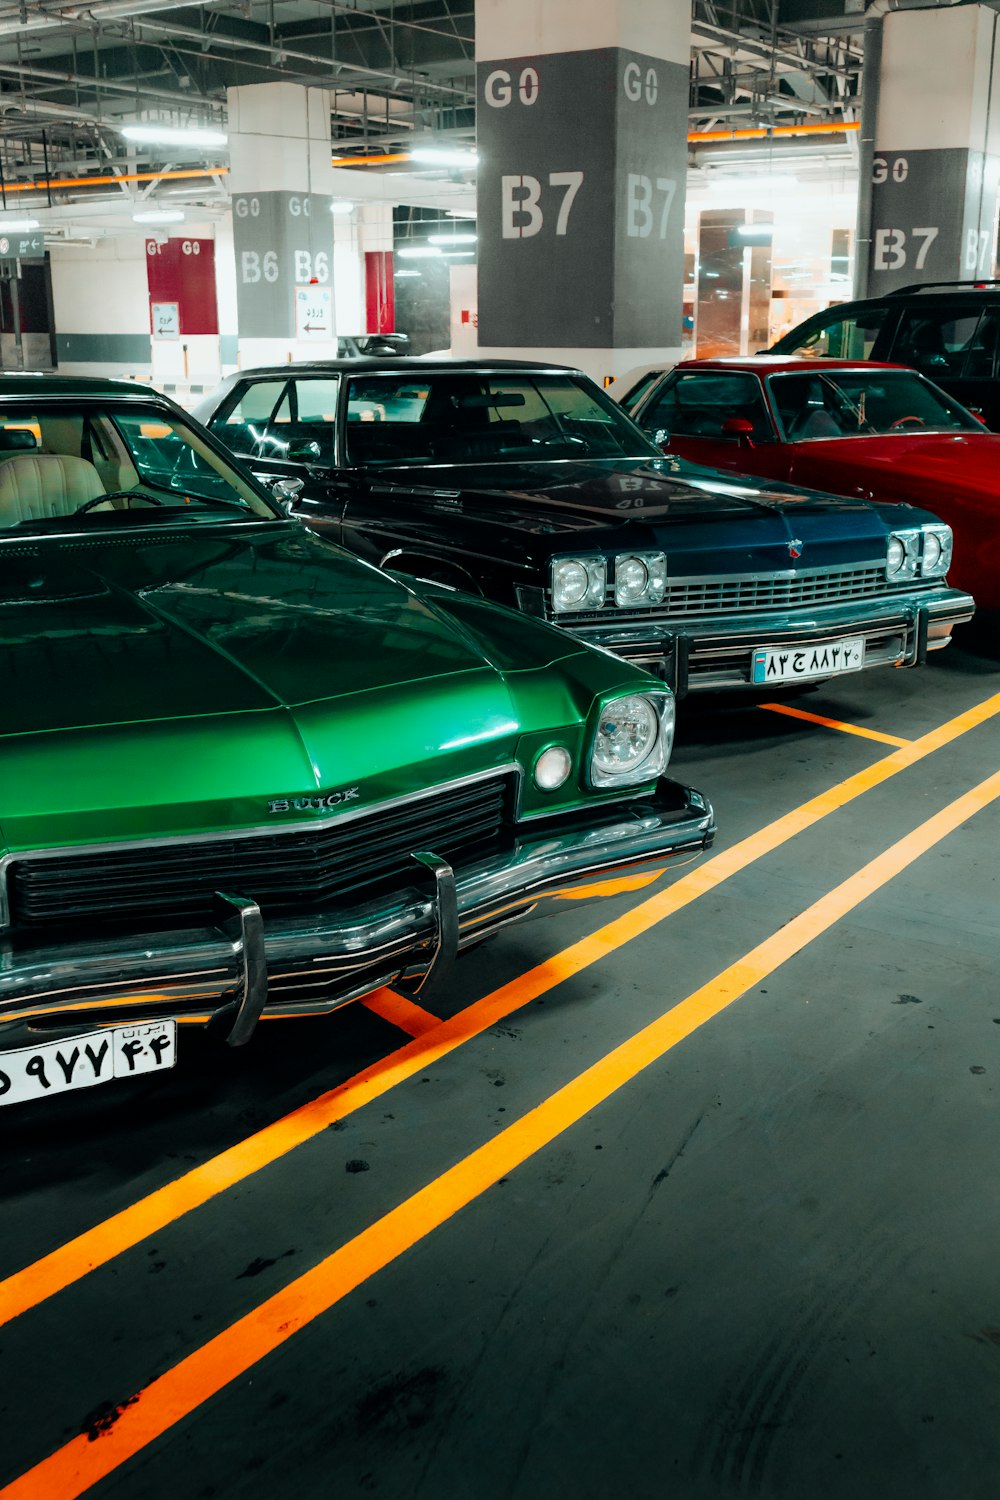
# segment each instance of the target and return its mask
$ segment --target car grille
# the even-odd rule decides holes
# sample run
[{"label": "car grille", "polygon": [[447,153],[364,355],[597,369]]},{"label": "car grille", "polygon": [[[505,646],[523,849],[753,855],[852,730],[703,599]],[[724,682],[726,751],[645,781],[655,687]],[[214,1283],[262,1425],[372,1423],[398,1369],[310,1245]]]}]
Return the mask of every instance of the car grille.
[{"label": "car grille", "polygon": [[[649,608],[615,607],[610,589],[608,606],[600,610],[559,614],[553,617],[567,626],[610,619],[640,621],[645,618],[669,619],[755,611],[791,609],[882,596],[891,596],[894,587],[886,581],[884,564],[875,563],[867,566],[780,573],[679,578],[670,582],[662,604]],[[910,590],[919,585],[910,580],[903,587]]]},{"label": "car grille", "polygon": [[8,871],[8,893],[13,925],[23,928],[65,926],[80,922],[137,922],[152,928],[210,916],[214,892],[219,890],[256,900],[264,914],[319,911],[350,897],[405,886],[417,872],[412,851],[429,849],[456,866],[507,845],[513,823],[515,776],[510,773],[444,789],[439,793],[312,829],[280,830],[246,837],[167,842],[160,845],[114,847],[81,853],[13,860]]}]

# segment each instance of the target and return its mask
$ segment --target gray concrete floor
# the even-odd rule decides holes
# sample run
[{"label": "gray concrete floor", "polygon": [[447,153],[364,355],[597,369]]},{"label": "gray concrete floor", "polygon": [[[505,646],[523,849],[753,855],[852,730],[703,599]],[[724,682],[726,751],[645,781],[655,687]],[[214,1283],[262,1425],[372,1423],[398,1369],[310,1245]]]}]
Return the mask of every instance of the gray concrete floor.
[{"label": "gray concrete floor", "polygon": [[[302,1145],[0,1328],[0,1481],[20,1500],[84,1493],[135,1500],[379,1495],[391,1500],[594,1500],[608,1496],[798,1500],[991,1500],[1000,1490],[1000,1276],[997,1271],[1000,1042],[996,884],[1000,802],[983,807],[917,859],[903,851],[894,877],[696,1029],[282,1344],[93,1484],[93,1454],[115,1454],[117,1408],[156,1409],[151,1382],[509,1127],[1000,767],[1000,718],[988,720],[800,833],[670,917],[615,948]],[[0,1114],[3,1154],[0,1277],[10,1277],[66,1241],[373,1064],[409,1040],[387,1022],[356,1006],[323,1021],[267,1026],[242,1054],[186,1034],[177,1073]],[[892,747],[728,699],[687,703],[672,770],[713,797],[721,826],[716,854],[893,751]],[[997,661],[956,647],[919,672],[881,672],[832,684],[788,702],[808,712],[913,740],[1000,691]],[[428,1009],[448,1018],[646,900],[682,872],[647,890],[504,936],[468,957]],[[89,1434],[76,1480],[34,1467],[82,1433]]]}]

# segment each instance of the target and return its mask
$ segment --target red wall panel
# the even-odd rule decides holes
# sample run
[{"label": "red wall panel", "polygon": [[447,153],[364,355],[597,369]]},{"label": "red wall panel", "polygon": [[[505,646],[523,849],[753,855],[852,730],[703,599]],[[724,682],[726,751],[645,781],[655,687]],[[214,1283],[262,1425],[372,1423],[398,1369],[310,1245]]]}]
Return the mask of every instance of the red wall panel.
[{"label": "red wall panel", "polygon": [[394,305],[393,256],[391,251],[365,252],[366,312],[366,333],[381,333],[394,331],[395,310]]},{"label": "red wall panel", "polygon": [[146,243],[148,283],[150,302],[177,302],[179,309],[180,335],[219,334],[215,274],[215,241],[210,239],[172,237],[162,242],[149,238]]}]

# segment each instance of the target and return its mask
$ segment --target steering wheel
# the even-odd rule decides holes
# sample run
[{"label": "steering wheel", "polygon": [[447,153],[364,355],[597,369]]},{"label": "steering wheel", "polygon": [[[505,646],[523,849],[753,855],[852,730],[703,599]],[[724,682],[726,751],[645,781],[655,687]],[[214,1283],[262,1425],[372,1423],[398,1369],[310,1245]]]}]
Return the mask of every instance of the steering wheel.
[{"label": "steering wheel", "polygon": [[77,515],[85,513],[106,502],[118,499],[134,500],[139,499],[153,506],[160,506],[164,503],[157,498],[146,494],[133,491],[116,491],[95,497],[83,503],[74,510],[73,514]]},{"label": "steering wheel", "polygon": [[892,422],[890,426],[889,430],[893,430],[902,426],[908,423],[915,423],[921,426],[925,426],[925,422],[923,418],[917,415],[904,415]]}]

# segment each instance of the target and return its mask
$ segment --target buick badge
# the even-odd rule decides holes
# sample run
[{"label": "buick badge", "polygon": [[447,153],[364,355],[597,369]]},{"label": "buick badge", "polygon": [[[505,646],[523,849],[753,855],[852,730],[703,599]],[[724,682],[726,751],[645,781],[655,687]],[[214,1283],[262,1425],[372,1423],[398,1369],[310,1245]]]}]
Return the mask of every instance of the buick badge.
[{"label": "buick badge", "polygon": [[321,793],[316,796],[302,796],[291,798],[280,798],[267,801],[269,814],[331,809],[360,798],[360,786],[352,786],[327,793]]}]

